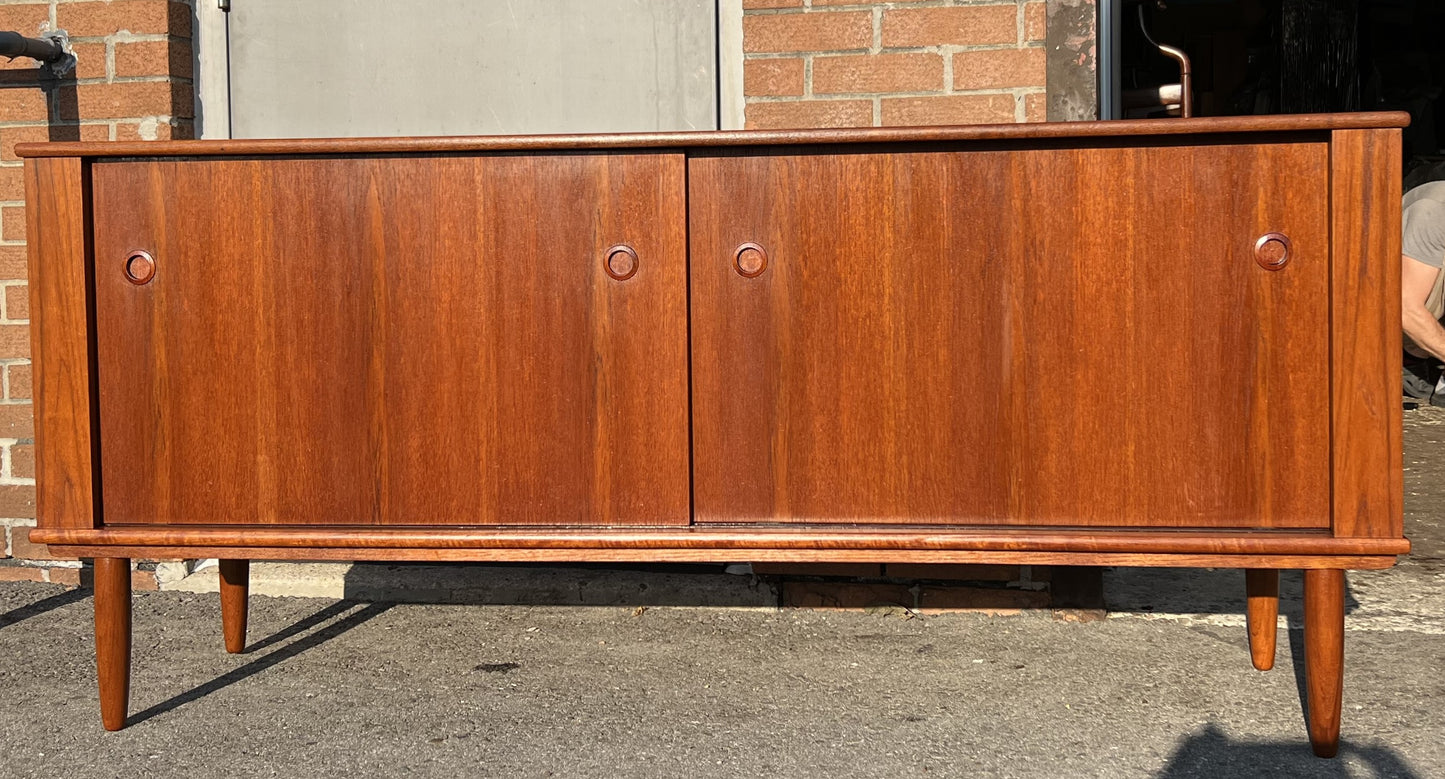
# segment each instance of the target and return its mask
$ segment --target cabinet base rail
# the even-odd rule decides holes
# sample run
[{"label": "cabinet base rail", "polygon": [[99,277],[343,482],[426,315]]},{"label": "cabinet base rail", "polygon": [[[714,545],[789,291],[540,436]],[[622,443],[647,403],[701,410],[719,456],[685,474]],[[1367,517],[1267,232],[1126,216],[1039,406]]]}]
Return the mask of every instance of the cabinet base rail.
[{"label": "cabinet base rail", "polygon": [[114,526],[96,529],[32,529],[31,541],[50,545],[55,553],[75,557],[192,558],[302,560],[355,560],[455,562],[767,562],[952,563],[1166,567],[1220,567],[1258,569],[1377,569],[1392,566],[1396,555],[1408,553],[1410,542],[1401,538],[1336,537],[1320,531],[1234,531],[973,527],[863,526],[783,524],[767,526],[696,526],[677,528],[365,528]]},{"label": "cabinet base rail", "polygon": [[223,559],[320,559],[421,561],[646,562],[706,562],[752,560],[767,562],[903,562],[1101,565],[1191,567],[1372,569],[1391,566],[1396,555],[1409,553],[1409,541],[1402,538],[1335,537],[1322,531],[1060,528],[821,525],[797,523],[760,526],[699,525],[676,528],[444,528],[208,526],[112,526],[94,529],[32,529],[31,542],[50,545],[56,552],[76,557],[213,557]]}]

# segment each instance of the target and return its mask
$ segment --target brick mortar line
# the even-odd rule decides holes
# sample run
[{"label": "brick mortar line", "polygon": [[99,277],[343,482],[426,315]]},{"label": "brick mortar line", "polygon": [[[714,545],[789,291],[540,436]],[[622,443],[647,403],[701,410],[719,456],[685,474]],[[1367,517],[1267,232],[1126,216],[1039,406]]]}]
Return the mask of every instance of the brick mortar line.
[{"label": "brick mortar line", "polygon": [[[192,39],[163,33],[133,33],[125,31],[119,31],[103,35],[93,36],[71,37],[70,42],[80,44],[113,43],[131,43],[188,41]],[[94,3],[97,0],[85,0]]]},{"label": "brick mortar line", "polygon": [[944,55],[948,53],[945,49],[954,48],[955,44],[943,44],[926,47],[915,47],[884,49],[873,51],[860,55],[856,54],[848,55],[825,55],[836,57],[870,57],[924,55]]},{"label": "brick mortar line", "polygon": [[175,41],[191,41],[191,38],[172,34],[167,32],[157,33],[137,33],[122,29],[104,36],[89,36],[93,37],[100,37],[121,42],[129,41],[140,42]]},{"label": "brick mortar line", "polygon": [[803,49],[787,51],[745,52],[745,60],[756,55],[762,55],[770,58],[837,53],[842,54],[870,54],[870,48],[862,48],[838,49]]},{"label": "brick mortar line", "polygon": [[[28,287],[28,279],[24,280],[8,280],[0,281],[0,324],[15,325],[30,325],[29,317],[23,318],[11,318],[8,309],[8,294],[3,294],[9,289],[19,287]],[[8,385],[5,393],[8,397]],[[0,439],[1,446],[4,439]]]},{"label": "brick mortar line", "polygon": [[141,76],[105,77],[94,77],[70,80],[65,86],[82,86],[116,84],[147,83],[191,83],[190,79],[179,77],[148,75]]},{"label": "brick mortar line", "polygon": [[1028,41],[1022,44],[1011,43],[997,44],[963,44],[955,43],[918,47],[890,47],[883,49],[879,53],[905,53],[915,51],[947,50],[953,53],[987,51],[1017,51],[1035,48],[1045,48],[1045,41]]},{"label": "brick mortar line", "polygon": [[[1034,48],[1043,48],[1042,44],[1038,46],[1007,46],[952,44],[939,44],[933,46],[884,49],[876,52],[869,52],[865,54],[845,54],[809,53],[827,58],[834,57],[870,57],[894,55],[939,55],[951,61],[954,55],[962,53],[991,52],[997,51],[1004,52],[1024,51]],[[765,59],[787,59],[798,55],[782,55]]]},{"label": "brick mortar line", "polygon": [[1032,42],[1023,46],[986,44],[935,44],[927,46],[885,48],[875,53],[858,54],[858,50],[843,54],[834,54],[829,51],[768,52],[750,53],[745,56],[745,61],[766,61],[796,59],[813,56],[866,56],[900,54],[950,54],[979,51],[1015,51],[1033,48],[1045,48],[1042,42]]},{"label": "brick mortar line", "polygon": [[[142,115],[130,115],[86,120],[82,122],[58,122],[50,124],[40,124],[26,120],[0,121],[0,130],[7,129],[47,129],[51,127],[85,127],[106,126],[118,123],[126,123],[139,122],[148,119],[165,117],[185,123],[193,122],[193,118],[164,114],[146,114]],[[14,164],[15,161],[6,160],[0,164]]]},{"label": "brick mortar line", "polygon": [[1002,95],[1015,96],[1047,93],[1044,87],[1008,87],[958,91],[949,93],[939,92],[898,92],[876,93],[845,93],[814,95],[810,98],[795,96],[747,96],[748,102],[769,103],[810,102],[826,102],[844,100],[945,97],[962,96],[995,96]]},{"label": "brick mortar line", "polygon": [[8,120],[0,119],[0,128],[12,129],[21,128],[47,129],[53,127],[79,127],[89,125],[98,125],[107,124],[115,119],[108,119],[62,120],[50,122],[31,120]]},{"label": "brick mortar line", "polygon": [[[916,91],[863,92],[829,93],[815,94],[814,101],[846,99],[873,99],[943,97],[957,97],[999,95],[1019,96],[1019,90],[1031,90],[1031,87],[1008,87],[985,90],[947,91]],[[759,96],[778,101],[779,96]],[[795,97],[794,102],[802,102]]]},{"label": "brick mortar line", "polygon": [[[889,10],[906,10],[916,8],[969,8],[1011,6],[1021,6],[1040,0],[923,0],[919,2],[895,3],[890,2],[872,3],[861,2],[843,5],[816,6],[808,5],[801,7],[744,9],[744,16],[772,16],[805,15],[815,13],[858,12],[876,9]],[[74,0],[80,3],[87,0]]]},{"label": "brick mortar line", "polygon": [[877,48],[830,49],[756,52],[745,52],[744,60],[763,59],[784,59],[810,55],[815,56],[872,56],[893,54],[942,53],[951,54],[996,51],[1020,51],[1046,48],[1046,41],[1028,41],[1021,45],[1016,43],[991,44],[965,44],[953,43],[922,46],[898,46]]}]

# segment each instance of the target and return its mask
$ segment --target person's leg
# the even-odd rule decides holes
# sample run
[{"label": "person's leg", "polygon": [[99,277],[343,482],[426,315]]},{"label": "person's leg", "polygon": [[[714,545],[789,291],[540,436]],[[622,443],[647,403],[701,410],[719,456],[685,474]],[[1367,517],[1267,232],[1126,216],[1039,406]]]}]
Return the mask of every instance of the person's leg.
[{"label": "person's leg", "polygon": [[[1445,374],[1437,370],[1435,360],[1416,345],[1408,335],[1403,335],[1404,352],[1403,361],[1402,389],[1407,396],[1422,400],[1428,400],[1434,405],[1445,405]],[[1426,309],[1445,326],[1445,272],[1438,274],[1434,285],[1426,300]]]},{"label": "person's leg", "polygon": [[[1445,271],[1437,274],[1435,282],[1425,302],[1426,309],[1438,320],[1445,324]],[[1427,353],[1416,345],[1407,333],[1403,338],[1405,351],[1412,356],[1423,358],[1427,357]]]}]

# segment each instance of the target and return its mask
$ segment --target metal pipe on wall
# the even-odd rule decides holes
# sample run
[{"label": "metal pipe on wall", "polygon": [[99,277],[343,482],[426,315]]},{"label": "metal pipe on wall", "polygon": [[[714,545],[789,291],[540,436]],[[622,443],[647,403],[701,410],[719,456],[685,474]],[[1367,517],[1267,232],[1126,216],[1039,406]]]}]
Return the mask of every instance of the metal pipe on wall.
[{"label": "metal pipe on wall", "polygon": [[0,55],[13,59],[20,56],[28,57],[46,63],[55,63],[64,58],[66,53],[61,43],[53,39],[27,38],[14,31],[0,31]]}]

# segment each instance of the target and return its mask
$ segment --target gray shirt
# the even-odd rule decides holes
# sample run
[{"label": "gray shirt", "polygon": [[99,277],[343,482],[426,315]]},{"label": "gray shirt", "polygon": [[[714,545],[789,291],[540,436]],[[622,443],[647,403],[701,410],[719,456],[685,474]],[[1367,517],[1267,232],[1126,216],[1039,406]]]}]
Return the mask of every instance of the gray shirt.
[{"label": "gray shirt", "polygon": [[1441,268],[1445,263],[1445,181],[1433,181],[1417,186],[1405,194],[1402,200],[1403,243],[1402,250],[1405,255],[1436,268]]}]

